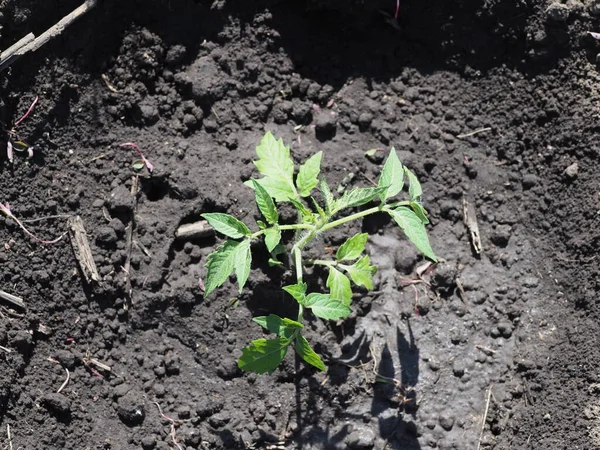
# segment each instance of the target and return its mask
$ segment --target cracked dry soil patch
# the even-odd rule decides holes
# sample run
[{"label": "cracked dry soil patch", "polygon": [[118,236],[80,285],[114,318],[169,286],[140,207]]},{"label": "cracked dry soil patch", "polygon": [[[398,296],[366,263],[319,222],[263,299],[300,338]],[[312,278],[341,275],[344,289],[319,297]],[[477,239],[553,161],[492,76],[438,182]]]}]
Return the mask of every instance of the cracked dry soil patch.
[{"label": "cracked dry soil patch", "polygon": [[[89,286],[81,277],[67,239],[49,247],[30,241],[8,218],[0,223],[0,289],[25,298],[26,311],[0,302],[0,445],[4,448],[44,449],[268,449],[486,449],[597,448],[598,444],[597,386],[599,361],[598,242],[598,75],[594,62],[600,44],[585,33],[597,24],[595,3],[454,1],[440,5],[403,1],[397,29],[388,25],[379,10],[394,12],[387,2],[233,2],[116,2],[106,0],[53,42],[1,74],[2,123],[9,124],[39,95],[34,114],[19,126],[20,137],[36,147],[33,158],[0,159],[0,198],[39,235],[51,238],[66,230],[66,216],[82,216],[102,282]],[[443,261],[418,284],[409,283],[423,262],[392,224],[376,216],[323,237],[310,251],[320,256],[360,229],[370,234],[368,252],[379,267],[374,292],[355,295],[352,318],[341,324],[309,321],[307,335],[330,369],[319,374],[289,358],[271,377],[242,374],[235,365],[244,344],[263,333],[249,319],[267,312],[293,314],[293,306],[278,288],[289,273],[266,265],[267,255],[258,253],[246,290],[238,297],[232,283],[205,300],[198,283],[217,237],[177,241],[174,230],[211,210],[257,217],[252,192],[241,184],[253,175],[254,147],[267,129],[285,140],[297,161],[323,149],[325,177],[334,185],[366,186],[378,176],[386,149],[392,146],[423,182],[425,207],[431,212],[431,244]],[[7,48],[29,30],[39,33],[78,5],[74,2],[7,1],[1,2],[1,48]],[[141,174],[139,194],[131,196],[133,153],[118,144],[136,141],[156,168],[151,175]],[[462,217],[463,198],[475,208],[482,238],[482,254],[474,253]],[[315,270],[309,280],[315,289],[324,284],[324,274]],[[127,235],[135,217],[129,272]]]}]

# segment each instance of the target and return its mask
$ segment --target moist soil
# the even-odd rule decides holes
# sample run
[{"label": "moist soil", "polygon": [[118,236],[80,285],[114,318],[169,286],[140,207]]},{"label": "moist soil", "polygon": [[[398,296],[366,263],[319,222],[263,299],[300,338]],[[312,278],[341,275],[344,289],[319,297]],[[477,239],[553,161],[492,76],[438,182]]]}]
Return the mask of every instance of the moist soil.
[{"label": "moist soil", "polygon": [[[0,223],[0,290],[23,298],[26,308],[0,300],[0,445],[2,449],[565,449],[600,449],[599,260],[598,108],[600,79],[595,62],[600,43],[586,32],[598,30],[599,1],[402,1],[395,20],[395,2],[279,1],[105,1],[36,53],[22,57],[0,75],[4,141],[36,96],[40,98],[31,115],[14,129],[13,138],[34,146],[32,158],[19,151],[11,163],[3,150],[0,160],[0,199],[39,237],[48,241],[66,233],[71,216],[82,217],[100,280],[87,282],[75,258],[68,234],[56,244],[34,242],[8,217]],[[378,216],[341,228],[317,241],[310,252],[324,256],[354,232],[369,232],[368,252],[379,268],[373,291],[356,290],[351,318],[340,324],[307,318],[306,336],[329,367],[325,374],[297,362],[291,353],[272,375],[242,374],[235,362],[249,341],[266,335],[250,318],[270,313],[294,314],[293,303],[279,288],[290,276],[290,270],[267,265],[268,254],[257,244],[248,285],[240,295],[231,281],[207,299],[202,290],[206,259],[222,236],[177,240],[174,233],[180,225],[198,221],[203,212],[227,212],[252,223],[258,216],[251,191],[242,182],[258,175],[252,163],[255,147],[267,130],[287,142],[297,163],[322,149],[324,174],[332,186],[371,186],[391,146],[422,181],[432,245],[441,262],[415,283],[424,260],[390,221]],[[78,1],[0,1],[1,48],[5,49],[29,32],[40,34],[77,6]],[[463,220],[463,202],[469,202],[479,225],[481,251],[477,253]],[[123,142],[136,142],[154,166],[153,173],[131,169],[138,155]],[[325,273],[309,272],[310,289],[323,288]],[[283,220],[292,220],[293,212],[283,209]]]}]

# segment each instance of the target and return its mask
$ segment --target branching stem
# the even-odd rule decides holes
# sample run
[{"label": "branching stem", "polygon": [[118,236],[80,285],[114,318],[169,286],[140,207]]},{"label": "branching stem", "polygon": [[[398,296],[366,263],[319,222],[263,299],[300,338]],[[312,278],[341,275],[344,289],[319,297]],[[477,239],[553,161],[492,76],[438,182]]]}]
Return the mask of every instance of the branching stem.
[{"label": "branching stem", "polygon": [[331,222],[327,223],[320,228],[320,231],[326,231],[330,229],[334,228],[340,225],[362,218],[375,213],[382,212],[401,206],[406,206],[410,205],[410,201],[403,201],[395,203],[386,205],[381,205],[341,218]]}]

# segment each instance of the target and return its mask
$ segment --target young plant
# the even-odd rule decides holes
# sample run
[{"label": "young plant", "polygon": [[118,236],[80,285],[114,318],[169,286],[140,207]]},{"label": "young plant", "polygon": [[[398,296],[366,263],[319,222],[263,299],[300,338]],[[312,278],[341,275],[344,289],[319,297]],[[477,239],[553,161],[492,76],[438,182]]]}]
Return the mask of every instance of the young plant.
[{"label": "young plant", "polygon": [[[426,234],[427,214],[421,203],[422,189],[417,177],[401,163],[394,149],[390,151],[379,178],[377,187],[357,188],[346,191],[337,199],[324,179],[319,180],[322,152],[317,153],[301,164],[297,173],[288,147],[267,132],[256,149],[258,158],[254,163],[263,178],[250,180],[245,183],[254,190],[256,202],[265,220],[257,221],[258,231],[253,231],[245,224],[231,215],[220,213],[208,213],[201,215],[219,232],[229,238],[208,257],[205,296],[209,295],[235,272],[240,293],[248,279],[251,263],[251,241],[262,237],[274,263],[278,255],[286,251],[281,242],[282,232],[295,229],[296,237],[290,250],[295,268],[296,283],[281,287],[298,303],[298,315],[293,319],[273,315],[256,317],[252,320],[274,334],[274,338],[253,340],[244,350],[237,366],[242,370],[259,373],[272,372],[284,358],[291,344],[304,361],[322,371],[326,370],[324,363],[302,334],[305,312],[309,311],[317,317],[327,320],[345,319],[351,312],[352,284],[373,290],[373,276],[377,270],[364,252],[368,237],[367,233],[359,233],[347,239],[338,249],[333,260],[307,260],[303,259],[303,251],[322,233],[349,222],[377,213],[387,213],[398,224],[408,238],[427,258],[437,261]],[[321,265],[328,269],[327,292],[307,292],[307,285],[303,280],[304,266]],[[298,222],[294,224],[280,225],[277,203],[290,202],[298,210]],[[405,180],[408,180],[408,199],[399,201],[394,198],[403,190]],[[355,207],[377,202],[376,206],[356,211]],[[312,195],[318,186],[320,201]]]},{"label": "young plant", "polygon": [[141,158],[134,161],[133,160],[132,167],[135,171],[141,171],[145,166],[149,173],[152,173],[154,166],[145,156],[138,145],[134,143],[129,142],[120,144],[121,147],[131,147],[135,149]]},{"label": "young plant", "polygon": [[8,131],[9,138],[7,144],[7,150],[6,152],[8,161],[12,164],[14,161],[14,152],[27,152],[29,158],[33,157],[33,147],[31,147],[26,143],[20,140],[19,139],[16,130],[20,123],[24,121],[32,112],[34,108],[38,101],[37,95],[24,115],[15,122],[11,130]]}]

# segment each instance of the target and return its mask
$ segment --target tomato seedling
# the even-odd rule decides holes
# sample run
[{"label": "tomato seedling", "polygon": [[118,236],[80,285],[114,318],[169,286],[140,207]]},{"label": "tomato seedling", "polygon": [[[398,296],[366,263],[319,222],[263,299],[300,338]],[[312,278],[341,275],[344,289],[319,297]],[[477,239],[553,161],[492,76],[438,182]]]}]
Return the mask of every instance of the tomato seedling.
[{"label": "tomato seedling", "polygon": [[[254,190],[256,203],[265,220],[257,220],[258,231],[253,231],[243,222],[230,215],[222,213],[201,214],[215,230],[229,238],[208,257],[205,296],[209,295],[235,272],[240,293],[249,277],[252,258],[251,241],[262,237],[271,256],[271,264],[281,264],[276,257],[288,251],[281,242],[282,232],[295,229],[296,236],[289,250],[295,269],[296,284],[281,287],[298,303],[298,315],[293,319],[274,315],[256,317],[252,320],[277,336],[270,339],[257,339],[244,349],[237,366],[244,371],[262,373],[274,371],[284,358],[291,344],[304,361],[325,372],[326,366],[303,335],[305,311],[309,311],[317,317],[327,320],[345,319],[351,314],[352,284],[373,290],[373,275],[377,272],[365,250],[368,234],[360,233],[348,238],[339,248],[331,260],[303,260],[303,250],[321,234],[343,224],[377,213],[388,213],[419,251],[431,260],[436,261],[424,226],[429,223],[426,211],[421,203],[422,189],[417,177],[401,163],[393,147],[384,165],[376,187],[348,189],[337,199],[324,179],[319,180],[322,152],[318,152],[301,164],[297,173],[289,149],[269,132],[264,136],[256,150],[258,158],[254,163],[263,178],[250,180],[245,183]],[[326,286],[329,292],[307,292],[307,285],[303,280],[304,266],[319,265],[326,267],[328,271]],[[298,210],[298,222],[294,224],[280,224],[277,203],[290,202]],[[408,179],[408,199],[400,201],[395,199],[403,189]],[[376,206],[357,211],[353,209],[377,201]],[[312,193],[319,190],[320,202]]]}]

